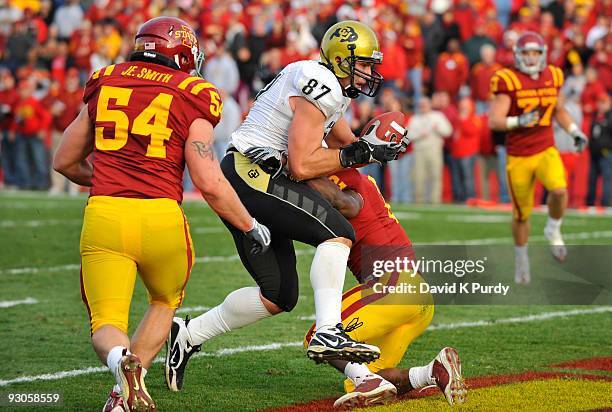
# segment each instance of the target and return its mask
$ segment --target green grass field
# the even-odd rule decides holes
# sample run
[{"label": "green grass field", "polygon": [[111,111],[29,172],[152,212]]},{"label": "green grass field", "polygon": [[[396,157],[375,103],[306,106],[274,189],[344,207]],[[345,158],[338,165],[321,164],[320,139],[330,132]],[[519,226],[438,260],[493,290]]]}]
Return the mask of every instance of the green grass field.
[{"label": "green grass field", "polygon": [[[102,368],[90,345],[87,313],[80,299],[78,241],[85,198],[50,198],[43,195],[0,193],[0,366],[0,394],[19,392],[61,392],[64,404],[58,410],[101,410],[112,384],[111,374]],[[300,344],[314,310],[308,275],[312,249],[303,245],[295,245],[304,252],[297,258],[301,280],[300,301],[294,311],[218,338],[206,344],[202,354],[190,363],[184,391],[178,394],[166,391],[161,363],[156,363],[149,371],[146,384],[161,411],[255,411],[341,395],[342,377],[330,368],[316,365],[306,357]],[[427,331],[410,346],[401,366],[426,364],[444,345],[458,348],[466,377],[546,370],[548,365],[568,360],[612,355],[612,306],[438,306],[431,329]],[[202,308],[217,305],[229,291],[254,284],[236,256],[231,237],[214,214],[201,202],[186,202],[184,208],[189,219],[198,259],[188,285],[182,314],[198,315]],[[457,243],[471,239],[492,239],[511,248],[508,212],[490,212],[462,207],[421,207],[395,206],[394,210],[414,243],[445,242]],[[572,244],[609,244],[612,252],[612,216],[593,216],[571,213],[565,218],[564,234],[574,233]],[[133,297],[130,330],[134,329],[146,306],[145,292],[139,281]],[[533,244],[544,244],[541,235],[546,216],[536,212],[532,221]],[[512,262],[508,262],[508,282],[512,281]],[[447,405],[440,396],[434,410]],[[485,325],[468,324],[477,321],[493,321]],[[355,284],[348,274],[346,288]],[[519,321],[494,321],[516,317]],[[28,299],[29,304],[10,304]]]}]

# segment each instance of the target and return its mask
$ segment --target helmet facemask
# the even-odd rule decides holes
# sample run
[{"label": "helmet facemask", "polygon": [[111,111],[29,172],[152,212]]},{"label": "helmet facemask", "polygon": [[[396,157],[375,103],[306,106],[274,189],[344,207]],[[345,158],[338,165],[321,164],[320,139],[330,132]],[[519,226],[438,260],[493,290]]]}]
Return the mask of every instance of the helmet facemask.
[{"label": "helmet facemask", "polygon": [[203,67],[205,59],[205,55],[203,51],[198,48],[197,46],[193,46],[192,48],[192,52],[194,57],[194,69],[193,69],[191,74],[199,77],[203,77]]},{"label": "helmet facemask", "polygon": [[[546,68],[547,46],[532,46],[528,45],[525,47],[519,48],[515,46],[514,53],[516,66],[520,71],[529,75],[534,75],[541,72]],[[536,51],[540,53],[539,56],[530,56],[523,54],[529,51]]]},{"label": "helmet facemask", "polygon": [[[378,92],[383,81],[383,77],[374,68],[373,64],[380,64],[382,61],[382,53],[378,51],[373,52],[372,57],[355,56],[354,51],[356,45],[347,45],[352,54],[338,63],[338,68],[349,77],[350,81],[349,85],[344,88],[346,96],[352,99],[358,98],[360,93],[373,98]],[[357,62],[362,62],[372,64],[371,74],[357,68],[356,66]],[[367,81],[365,91],[355,85],[355,75]]]}]

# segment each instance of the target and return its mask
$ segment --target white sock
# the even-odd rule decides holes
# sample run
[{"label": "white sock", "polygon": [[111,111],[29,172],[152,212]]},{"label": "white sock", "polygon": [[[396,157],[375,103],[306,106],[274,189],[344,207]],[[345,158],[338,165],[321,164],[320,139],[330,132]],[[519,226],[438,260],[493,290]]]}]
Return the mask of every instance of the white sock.
[{"label": "white sock", "polygon": [[528,251],[528,244],[525,244],[521,246],[515,246],[515,259],[518,260],[526,259],[528,256],[527,257]]},{"label": "white sock", "polygon": [[430,385],[435,384],[435,382],[432,376],[433,362],[430,362],[428,365],[419,367],[413,367],[409,369],[409,380],[411,385],[414,389],[418,389],[423,388]]},{"label": "white sock", "polygon": [[547,222],[547,229],[548,227],[550,231],[559,231],[561,227],[562,222],[562,218],[560,219],[555,219],[549,216]]},{"label": "white sock", "polygon": [[115,383],[117,384],[114,385],[112,390],[116,393],[121,395],[122,393],[121,389],[119,385],[119,384]]},{"label": "white sock", "polygon": [[334,326],[341,322],[341,310],[342,292],[347,262],[350,251],[349,247],[341,243],[335,242],[323,242],[317,248],[311,266],[310,276],[311,282],[314,292],[314,296],[316,319],[316,328],[320,331],[323,327],[330,326]]},{"label": "white sock", "polygon": [[188,323],[187,328],[190,335],[190,343],[193,345],[199,345],[212,338],[219,335],[242,327],[256,322],[271,315],[261,301],[259,287],[248,287],[236,290],[230,293],[221,304],[213,308],[207,312],[193,319]]},{"label": "white sock", "polygon": [[114,346],[109,352],[107,356],[107,365],[109,369],[114,376],[118,385],[121,383],[117,373],[119,365],[121,359],[124,355],[124,350],[126,354],[130,354],[129,350],[122,346]]},{"label": "white sock", "polygon": [[346,366],[344,370],[344,374],[353,382],[355,386],[359,386],[363,381],[365,377],[372,374],[368,367],[364,364],[350,362]]}]

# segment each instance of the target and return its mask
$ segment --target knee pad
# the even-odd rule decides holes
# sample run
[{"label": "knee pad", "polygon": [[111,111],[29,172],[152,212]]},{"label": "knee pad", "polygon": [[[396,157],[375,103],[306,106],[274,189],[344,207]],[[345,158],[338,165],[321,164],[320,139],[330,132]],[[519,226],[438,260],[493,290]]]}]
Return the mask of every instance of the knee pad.
[{"label": "knee pad", "polygon": [[296,287],[288,288],[277,290],[273,290],[270,288],[261,288],[261,294],[268,300],[276,305],[285,312],[289,312],[293,310],[297,303],[299,296],[299,291],[297,285]]}]

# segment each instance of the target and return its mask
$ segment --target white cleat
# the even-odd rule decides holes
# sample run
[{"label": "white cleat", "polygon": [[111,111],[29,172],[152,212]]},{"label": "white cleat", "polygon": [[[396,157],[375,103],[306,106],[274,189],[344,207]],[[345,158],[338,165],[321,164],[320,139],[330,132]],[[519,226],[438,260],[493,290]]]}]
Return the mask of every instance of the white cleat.
[{"label": "white cleat", "polygon": [[435,381],[436,385],[443,393],[449,405],[460,404],[464,403],[467,399],[467,387],[461,374],[461,363],[457,352],[454,348],[444,347],[433,361],[432,372],[432,376]]},{"label": "white cleat", "polygon": [[530,267],[528,255],[525,254],[524,256],[515,256],[515,284],[529,284],[531,280],[530,273]]},{"label": "white cleat", "polygon": [[567,250],[563,239],[560,230],[555,230],[551,229],[547,226],[544,230],[544,234],[548,241],[551,247],[551,251],[553,256],[557,261],[562,262],[565,260],[567,254]]},{"label": "white cleat", "polygon": [[334,408],[349,409],[359,407],[363,407],[383,404],[392,399],[397,395],[397,389],[394,385],[378,375],[373,374],[365,377],[363,381],[357,386],[354,391],[348,393],[337,399],[334,404]]}]

